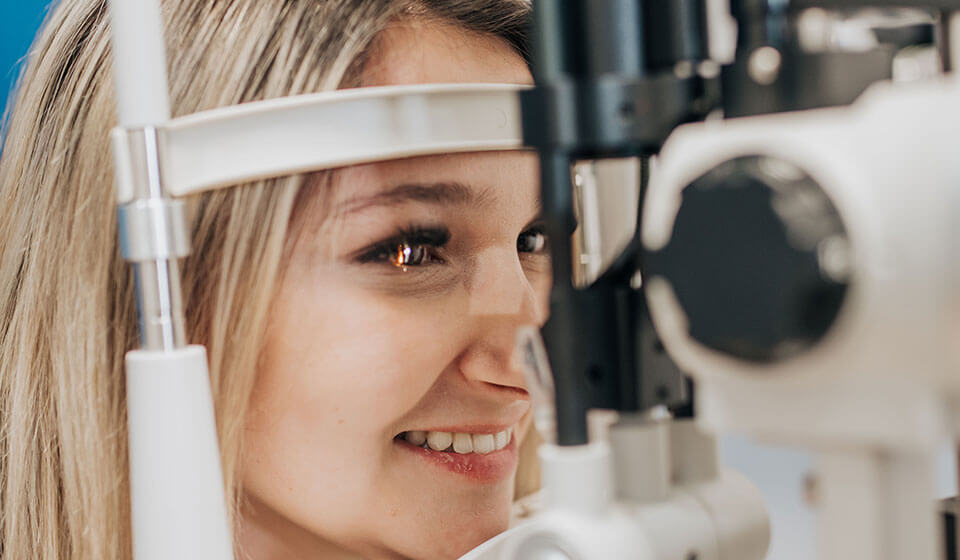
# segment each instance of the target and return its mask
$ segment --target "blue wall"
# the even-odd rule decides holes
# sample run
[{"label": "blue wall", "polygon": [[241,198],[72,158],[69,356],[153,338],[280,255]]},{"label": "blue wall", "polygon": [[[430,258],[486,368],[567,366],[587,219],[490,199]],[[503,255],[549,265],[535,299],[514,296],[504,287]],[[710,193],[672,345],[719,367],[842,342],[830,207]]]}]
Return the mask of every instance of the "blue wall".
[{"label": "blue wall", "polygon": [[14,84],[20,68],[19,63],[23,60],[34,37],[42,22],[49,0],[5,0],[0,8],[0,107],[6,106],[8,96]]}]

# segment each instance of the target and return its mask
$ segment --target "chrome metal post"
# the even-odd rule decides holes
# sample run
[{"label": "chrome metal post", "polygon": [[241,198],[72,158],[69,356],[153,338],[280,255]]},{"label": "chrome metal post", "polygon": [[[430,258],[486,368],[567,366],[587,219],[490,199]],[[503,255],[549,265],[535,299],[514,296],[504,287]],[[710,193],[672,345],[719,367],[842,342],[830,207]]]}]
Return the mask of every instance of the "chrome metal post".
[{"label": "chrome metal post", "polygon": [[184,347],[186,343],[178,259],[189,254],[190,249],[183,202],[166,197],[162,185],[162,175],[160,161],[160,131],[152,126],[139,129],[123,131],[116,137],[116,148],[130,165],[118,172],[118,182],[129,186],[128,194],[132,197],[118,206],[118,228],[123,256],[134,265],[140,332],[141,348],[147,350],[171,350]]}]

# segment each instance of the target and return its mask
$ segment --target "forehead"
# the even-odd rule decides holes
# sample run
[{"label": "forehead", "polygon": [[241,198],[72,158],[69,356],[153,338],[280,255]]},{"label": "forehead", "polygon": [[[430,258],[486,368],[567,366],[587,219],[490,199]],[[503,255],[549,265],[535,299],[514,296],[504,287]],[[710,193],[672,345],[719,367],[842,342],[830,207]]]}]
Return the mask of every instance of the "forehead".
[{"label": "forehead", "polygon": [[[430,20],[414,19],[393,24],[379,36],[368,57],[362,73],[361,86],[381,86],[423,83],[508,83],[532,84],[532,77],[525,62],[506,41],[495,36],[473,32],[447,23]],[[334,199],[339,202],[372,195],[390,185],[442,182],[457,182],[483,192],[496,192],[501,202],[536,197],[537,162],[535,154],[526,152],[503,152],[437,155],[386,161],[343,168],[335,173]],[[503,185],[515,187],[504,193]]]},{"label": "forehead", "polygon": [[492,35],[476,33],[448,23],[432,20],[412,19],[393,24],[380,34],[371,51],[362,73],[362,86],[379,86],[424,83],[447,83],[472,82],[533,84],[532,77],[524,61],[505,40]]},{"label": "forehead", "polygon": [[472,191],[467,197],[462,197],[462,201],[479,205],[482,201],[485,210],[492,210],[499,206],[522,209],[538,205],[537,177],[537,159],[534,153],[513,151],[427,156],[395,160],[352,166],[338,170],[334,176],[334,202],[337,207],[348,206],[374,196],[386,189],[400,185],[426,185],[454,183]]}]

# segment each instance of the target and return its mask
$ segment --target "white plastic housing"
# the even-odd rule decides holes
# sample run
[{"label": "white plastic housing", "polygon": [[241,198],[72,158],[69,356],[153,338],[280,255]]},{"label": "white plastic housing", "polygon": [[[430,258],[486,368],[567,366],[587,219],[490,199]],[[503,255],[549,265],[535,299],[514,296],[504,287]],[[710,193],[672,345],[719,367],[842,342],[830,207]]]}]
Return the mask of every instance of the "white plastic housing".
[{"label": "white plastic housing", "polygon": [[573,509],[549,509],[478,547],[459,560],[529,560],[528,541],[535,540],[556,543],[575,560],[689,560],[695,552],[697,560],[763,560],[769,543],[769,528],[766,509],[756,488],[744,477],[731,471],[724,471],[720,477],[710,482],[677,489],[665,500],[643,504],[616,504],[601,512],[586,512]]},{"label": "white plastic housing", "polygon": [[233,558],[232,541],[228,527],[221,467],[205,350],[200,346],[190,346],[173,352],[131,351],[126,355],[128,417],[133,540],[135,560],[229,560]]},{"label": "white plastic housing", "polygon": [[955,138],[960,126],[960,88],[953,81],[922,84],[877,84],[853,106],[691,125],[679,128],[665,146],[647,196],[642,235],[646,247],[659,248],[669,240],[683,187],[721,162],[743,155],[772,155],[798,165],[815,178],[839,210],[851,240],[853,283],[835,326],[815,348],[792,359],[771,364],[751,363],[724,355],[697,343],[689,336],[683,315],[669,286],[657,277],[645,279],[652,317],[667,349],[680,365],[697,379],[698,418],[713,431],[747,433],[793,444],[870,445],[930,450],[946,438],[948,402],[960,393],[960,292],[958,218],[960,214],[960,163]]},{"label": "white plastic housing", "polygon": [[613,474],[610,449],[606,443],[598,442],[586,445],[570,446],[561,446],[554,444],[542,444],[538,450],[542,472],[542,491],[548,508],[574,511],[591,514],[600,514],[609,509],[614,499]]},{"label": "white plastic housing", "polygon": [[[544,475],[544,509],[529,520],[483,544],[464,556],[460,560],[528,560],[532,558],[547,558],[585,560],[712,560],[761,560],[766,554],[770,536],[767,510],[758,490],[746,478],[729,470],[691,483],[672,485],[659,499],[648,501],[616,500],[610,449],[605,443],[592,443],[588,445],[564,447],[551,444],[542,445],[539,452]],[[680,452],[677,458],[684,462],[699,455]],[[682,429],[673,434],[672,440],[690,438]],[[670,464],[669,456],[652,458]],[[542,556],[532,556],[535,551]]]},{"label": "white plastic housing", "polygon": [[680,127],[666,144],[646,200],[642,234],[645,246],[654,250],[668,243],[684,187],[721,162],[745,155],[769,155],[795,164],[812,176],[836,205],[849,235],[852,283],[835,325],[815,347],[793,358],[768,364],[743,361],[702,346],[689,336],[685,318],[667,281],[656,277],[645,279],[650,310],[659,335],[676,362],[697,380],[698,420],[711,432],[744,433],[780,444],[796,445],[812,450],[817,458],[818,557],[823,560],[935,560],[940,546],[933,488],[935,450],[958,432],[955,419],[960,388],[960,227],[960,164],[955,139],[960,126],[960,83],[950,79],[928,83],[874,85],[852,107],[755,117]]}]

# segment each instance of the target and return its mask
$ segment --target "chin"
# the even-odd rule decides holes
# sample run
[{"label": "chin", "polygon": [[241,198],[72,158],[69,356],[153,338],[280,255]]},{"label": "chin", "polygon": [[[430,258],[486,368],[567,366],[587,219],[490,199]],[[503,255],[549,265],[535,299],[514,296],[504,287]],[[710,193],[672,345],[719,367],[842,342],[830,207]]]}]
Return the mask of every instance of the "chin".
[{"label": "chin", "polygon": [[427,554],[423,556],[424,559],[455,560],[492,538],[505,531],[509,526],[505,519],[502,523],[490,524],[480,527],[481,523],[477,523],[478,526],[457,535],[446,534],[446,545],[438,548],[433,554]]},{"label": "chin", "polygon": [[412,533],[417,535],[416,542],[409,547],[404,547],[408,552],[402,557],[420,560],[456,560],[479,545],[505,531],[509,526],[509,507],[500,512],[501,508],[483,513],[473,508],[465,507],[452,523],[450,518],[430,523],[426,522],[413,529]]}]

